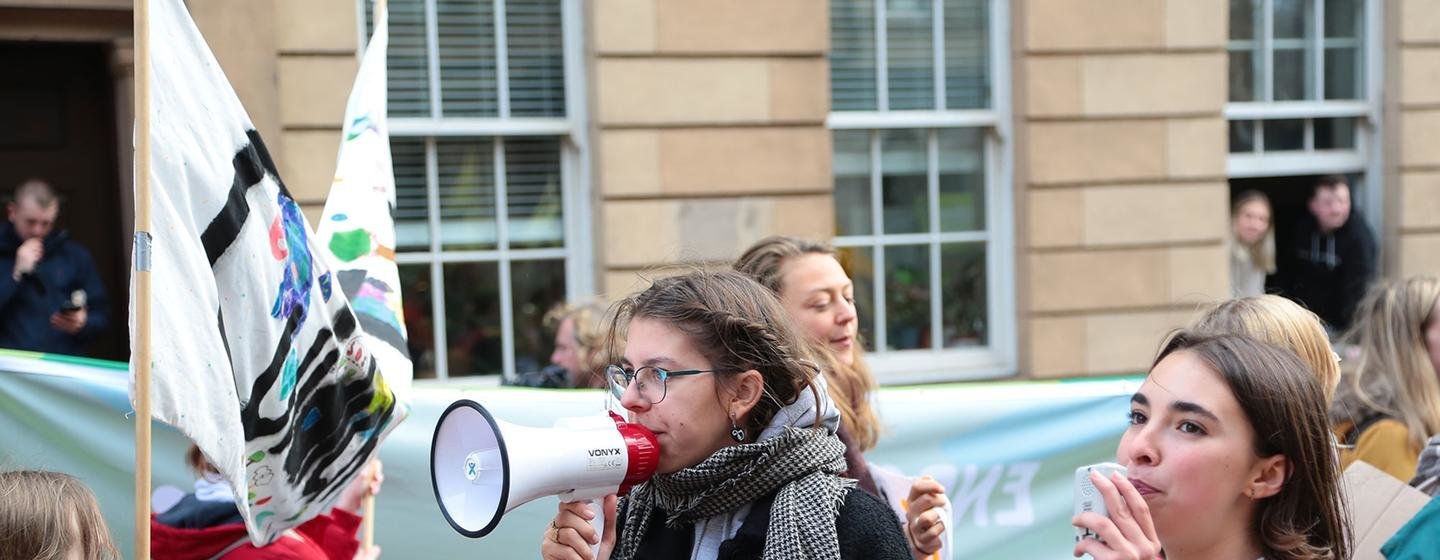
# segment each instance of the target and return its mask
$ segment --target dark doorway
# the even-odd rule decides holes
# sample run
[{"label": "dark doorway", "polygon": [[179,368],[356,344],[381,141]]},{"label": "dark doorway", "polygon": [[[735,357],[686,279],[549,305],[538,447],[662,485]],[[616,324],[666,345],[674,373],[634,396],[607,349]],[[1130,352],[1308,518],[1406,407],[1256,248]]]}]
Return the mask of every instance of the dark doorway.
[{"label": "dark doorway", "polygon": [[0,42],[0,191],[7,202],[19,182],[32,177],[48,181],[63,199],[56,228],[70,231],[71,238],[90,250],[111,302],[110,323],[106,333],[94,340],[88,350],[93,357],[121,360],[128,359],[128,240],[124,233],[117,158],[115,98],[109,46],[102,44],[19,42]]}]

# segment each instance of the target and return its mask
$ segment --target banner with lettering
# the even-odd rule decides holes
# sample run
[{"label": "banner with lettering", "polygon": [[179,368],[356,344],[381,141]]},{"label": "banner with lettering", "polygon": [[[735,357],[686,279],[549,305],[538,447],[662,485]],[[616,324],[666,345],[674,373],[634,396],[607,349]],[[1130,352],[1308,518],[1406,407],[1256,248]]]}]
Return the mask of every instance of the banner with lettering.
[{"label": "banner with lettering", "polygon": [[[953,504],[954,559],[1069,559],[1074,533],[1071,527],[1073,470],[1079,466],[1112,459],[1139,377],[1097,380],[960,384],[885,388],[877,396],[885,429],[870,461],[912,475],[929,473],[946,486]],[[76,474],[98,494],[106,519],[125,519],[131,512],[133,450],[123,365],[0,351],[0,425],[17,427],[0,431],[0,463],[13,468],[47,468]],[[461,397],[482,402],[497,418],[523,425],[550,426],[557,418],[604,410],[602,392],[483,386],[486,380],[414,387],[410,421],[400,424],[380,451],[387,477],[376,506],[384,522],[377,525],[377,545],[416,558],[526,558],[538,555],[537,543],[557,504],[554,499],[536,500],[503,517],[500,528],[482,540],[467,540],[448,527],[434,502],[429,473],[429,450],[435,421],[447,405]],[[154,458],[156,492],[190,488],[191,480],[183,465],[184,438],[157,424]],[[111,524],[117,543],[125,550],[132,536],[124,524]]]}]

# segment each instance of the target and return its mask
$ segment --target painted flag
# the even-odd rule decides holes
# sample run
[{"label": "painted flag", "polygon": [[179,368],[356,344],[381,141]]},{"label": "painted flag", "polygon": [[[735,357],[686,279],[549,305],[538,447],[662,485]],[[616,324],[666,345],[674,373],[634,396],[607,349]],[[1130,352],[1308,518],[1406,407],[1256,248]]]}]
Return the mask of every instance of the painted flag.
[{"label": "painted flag", "polygon": [[371,460],[381,440],[405,415],[359,331],[359,320],[338,289],[299,207],[285,187],[262,140],[180,0],[146,0],[150,6],[152,39],[149,118],[153,153],[150,173],[153,246],[149,254],[153,329],[151,352],[153,415],[187,435],[231,484],[254,545],[270,543],[288,529],[326,511],[356,474]]},{"label": "painted flag", "polygon": [[334,276],[328,289],[342,292],[357,316],[362,339],[403,404],[414,374],[408,351],[398,270],[395,258],[396,236],[393,216],[396,197],[386,113],[386,52],[388,44],[387,10],[377,10],[375,32],[368,43],[346,109],[334,180],[317,231],[318,243]]}]

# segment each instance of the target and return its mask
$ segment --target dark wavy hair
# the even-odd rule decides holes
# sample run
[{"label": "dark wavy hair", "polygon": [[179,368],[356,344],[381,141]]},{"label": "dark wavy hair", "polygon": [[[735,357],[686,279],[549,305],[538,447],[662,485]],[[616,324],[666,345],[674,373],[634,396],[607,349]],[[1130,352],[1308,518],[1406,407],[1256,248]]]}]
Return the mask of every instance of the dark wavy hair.
[{"label": "dark wavy hair", "polygon": [[1258,457],[1285,456],[1289,470],[1278,494],[1258,501],[1253,529],[1260,539],[1265,558],[1277,560],[1349,560],[1352,546],[1344,501],[1339,488],[1340,470],[1329,424],[1324,390],[1315,376],[1294,352],[1238,335],[1206,335],[1184,330],[1173,333],[1164,343],[1151,368],[1173,353],[1191,352],[1224,380],[1255,432],[1254,451]]},{"label": "dark wavy hair", "polygon": [[686,274],[658,279],[647,289],[617,303],[606,346],[612,363],[616,363],[622,352],[620,344],[631,321],[638,318],[660,321],[676,328],[687,335],[694,346],[709,362],[719,384],[729,383],[740,373],[754,369],[762,375],[764,382],[763,396],[751,411],[744,427],[751,438],[757,436],[783,407],[796,401],[802,390],[810,389],[819,400],[813,381],[820,372],[808,345],[793,325],[788,314],[771,292],[746,275],[737,272],[697,270]]}]

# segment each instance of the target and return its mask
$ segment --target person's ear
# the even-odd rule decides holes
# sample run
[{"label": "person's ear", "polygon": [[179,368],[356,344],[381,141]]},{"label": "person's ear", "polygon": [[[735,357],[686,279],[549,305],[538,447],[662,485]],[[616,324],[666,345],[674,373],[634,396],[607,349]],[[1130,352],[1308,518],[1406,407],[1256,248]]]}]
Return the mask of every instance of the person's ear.
[{"label": "person's ear", "polygon": [[747,417],[750,412],[758,403],[764,393],[764,379],[762,373],[752,369],[741,373],[732,378],[730,385],[731,393],[727,411],[737,422]]},{"label": "person's ear", "polygon": [[1291,468],[1286,457],[1280,453],[1273,456],[1261,459],[1252,471],[1251,479],[1245,490],[1246,494],[1252,499],[1257,500],[1270,497],[1279,493],[1289,477]]}]

